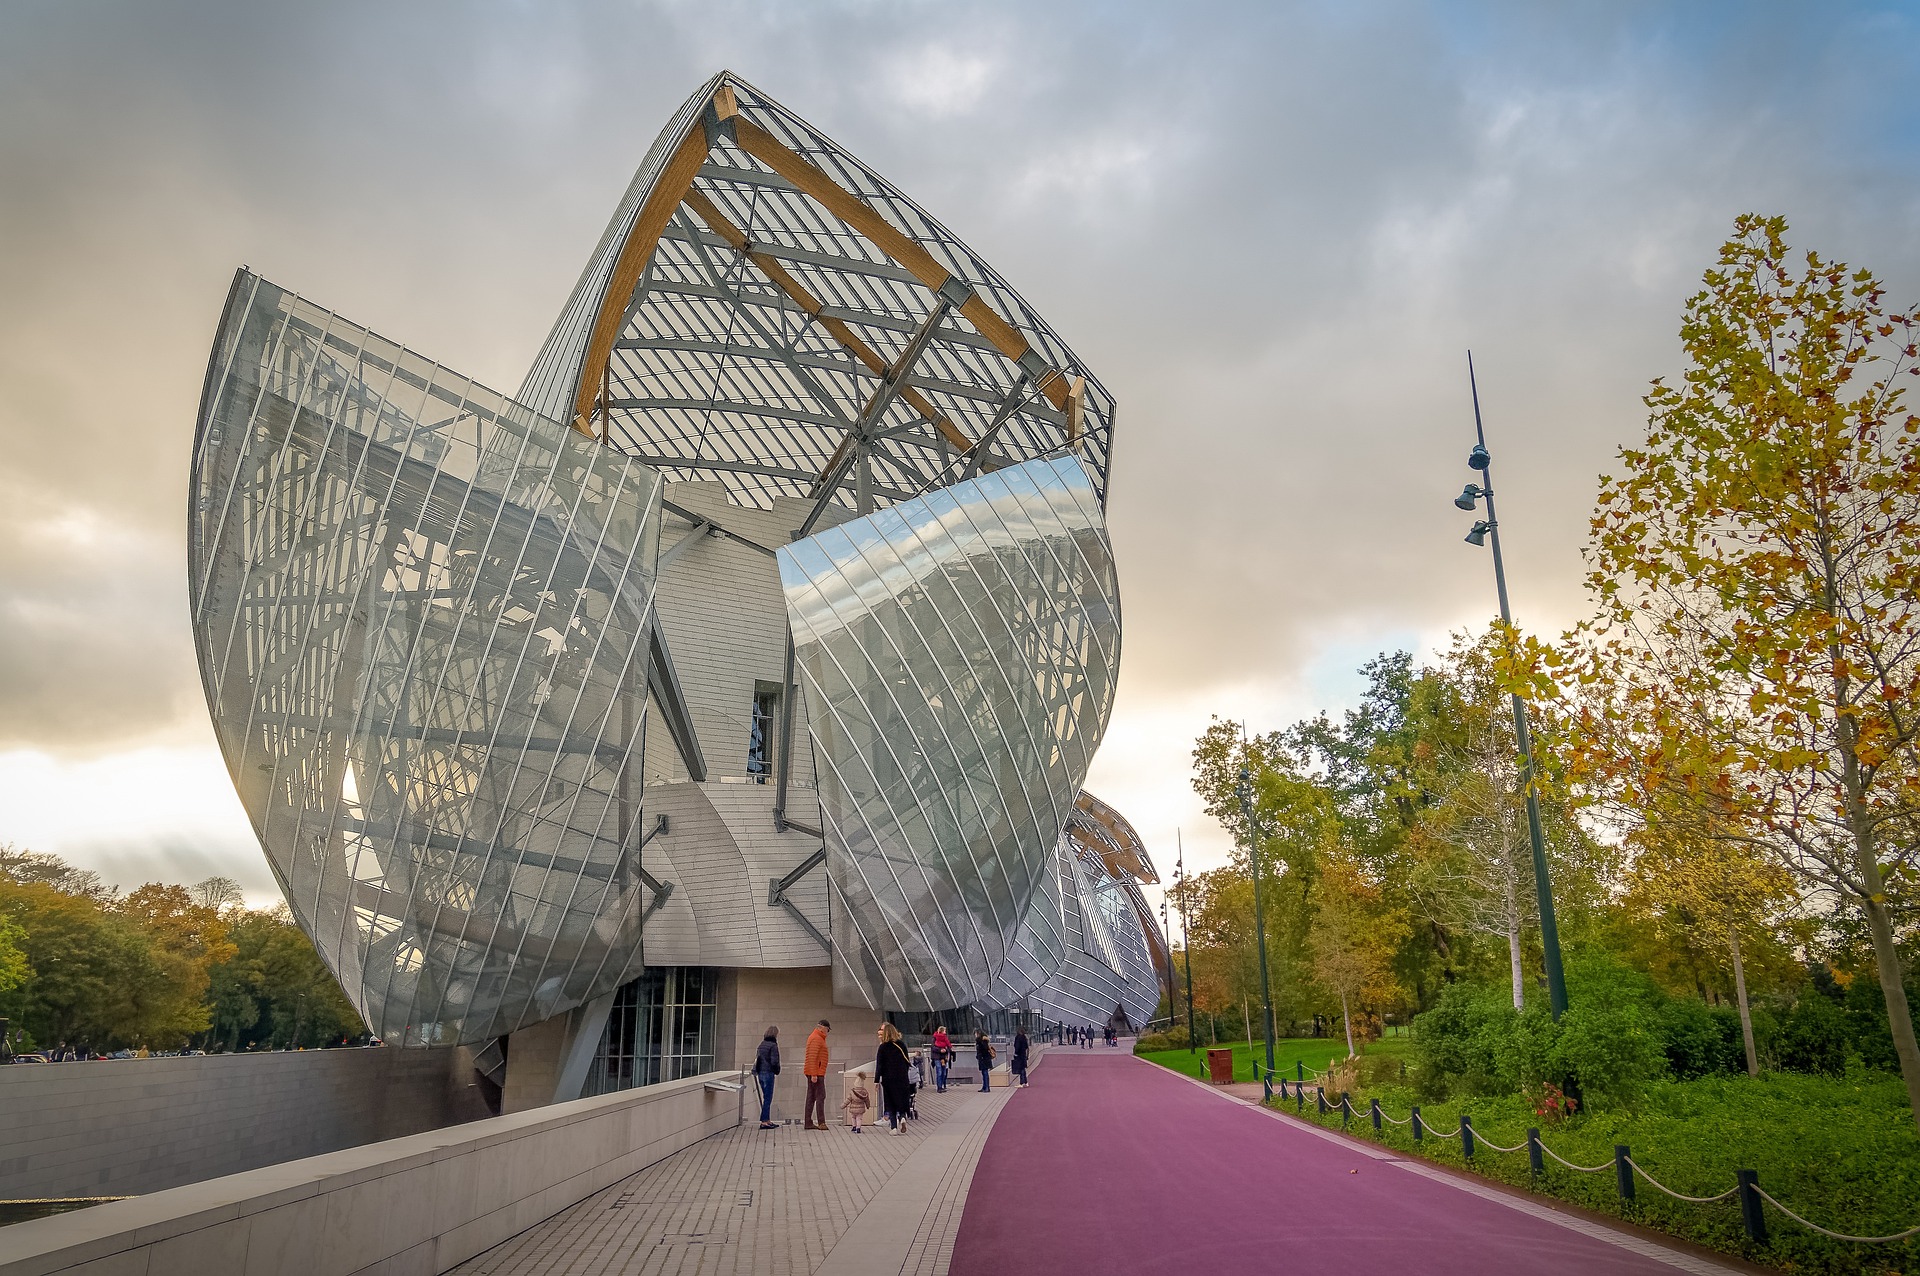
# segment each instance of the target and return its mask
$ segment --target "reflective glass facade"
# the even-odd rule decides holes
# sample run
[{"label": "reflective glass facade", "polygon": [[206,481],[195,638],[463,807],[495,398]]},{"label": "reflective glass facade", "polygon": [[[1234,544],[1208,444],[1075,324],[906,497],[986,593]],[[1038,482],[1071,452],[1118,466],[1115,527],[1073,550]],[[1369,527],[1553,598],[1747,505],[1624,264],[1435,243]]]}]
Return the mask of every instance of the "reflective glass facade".
[{"label": "reflective glass facade", "polygon": [[962,1005],[986,998],[1029,904],[1052,872],[1052,851],[1108,720],[1118,663],[1118,589],[1100,508],[1085,467],[1071,456],[1030,462],[940,490],[781,548],[779,561],[812,728],[833,898],[836,1000],[906,1010]]},{"label": "reflective glass facade", "polygon": [[194,628],[214,725],[236,786],[291,907],[376,1033],[399,1042],[480,1042],[613,989],[639,968],[638,791],[628,767],[643,745],[647,646],[660,484],[657,473],[244,271],[236,279],[209,371],[195,451],[189,545]]},{"label": "reflective glass facade", "polygon": [[1005,279],[904,193],[765,94],[724,72],[687,99],[652,146],[513,400],[242,271],[223,317],[202,401],[190,510],[193,621],[206,691],[234,782],[296,916],[376,1031],[394,1042],[483,1042],[623,988],[634,1031],[610,1036],[595,1086],[653,1078],[711,1055],[707,994],[643,969],[643,925],[665,969],[832,966],[835,1002],[901,1012],[953,1006],[987,1014],[1152,1001],[1151,942],[1127,918],[1152,870],[1118,852],[1124,820],[1079,790],[1110,715],[1119,655],[1119,595],[1104,519],[1115,407],[1111,394]]}]

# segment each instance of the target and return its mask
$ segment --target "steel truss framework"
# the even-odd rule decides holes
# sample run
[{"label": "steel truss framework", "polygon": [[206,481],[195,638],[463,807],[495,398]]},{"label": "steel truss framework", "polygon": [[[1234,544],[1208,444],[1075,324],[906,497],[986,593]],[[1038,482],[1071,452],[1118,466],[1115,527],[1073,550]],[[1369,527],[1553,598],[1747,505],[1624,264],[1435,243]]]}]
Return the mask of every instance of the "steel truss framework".
[{"label": "steel truss framework", "polygon": [[780,494],[823,499],[861,514],[957,479],[1074,445],[1086,461],[1103,506],[1114,409],[1111,396],[1082,369],[1071,351],[994,270],[908,198],[829,139],[738,78],[723,72],[688,99],[654,144],[520,392],[520,400],[682,478],[718,478],[741,502],[765,508]]}]

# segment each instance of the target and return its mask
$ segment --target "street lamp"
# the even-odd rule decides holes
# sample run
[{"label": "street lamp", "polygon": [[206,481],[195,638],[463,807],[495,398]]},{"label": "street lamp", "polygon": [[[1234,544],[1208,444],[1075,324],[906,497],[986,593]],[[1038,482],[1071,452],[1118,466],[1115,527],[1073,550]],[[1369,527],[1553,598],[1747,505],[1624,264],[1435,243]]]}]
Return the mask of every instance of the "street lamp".
[{"label": "street lamp", "polygon": [[1246,830],[1253,877],[1255,921],[1262,996],[1266,1064],[1263,1078],[1264,1098],[1272,1098],[1272,1079],[1275,1067],[1275,1037],[1265,933],[1259,835],[1252,811],[1250,773],[1244,759],[1246,747],[1243,732],[1243,763],[1240,769],[1236,790]]},{"label": "street lamp", "polygon": [[[1545,968],[1552,1016],[1557,1020],[1568,1007],[1549,871],[1534,775],[1533,751],[1525,703],[1517,692],[1512,697],[1513,714],[1535,873]],[[1501,619],[1510,628],[1512,623],[1490,478],[1490,455],[1487,451],[1471,356],[1469,351],[1470,386],[1474,408],[1477,440],[1468,458],[1469,467],[1481,473],[1485,486],[1468,483],[1454,505],[1464,510],[1474,510],[1477,500],[1485,499],[1487,517],[1475,523],[1465,540],[1478,548],[1490,538]]]},{"label": "street lamp", "polygon": [[1180,830],[1176,829],[1178,855],[1176,869],[1176,878],[1178,889],[1178,906],[1182,917],[1183,951],[1186,979],[1186,995],[1187,1025],[1189,1033],[1189,1052],[1193,1053],[1195,1049],[1195,1032],[1193,1002],[1193,981],[1191,969],[1191,951],[1186,896],[1186,877],[1184,871],[1184,858]]}]

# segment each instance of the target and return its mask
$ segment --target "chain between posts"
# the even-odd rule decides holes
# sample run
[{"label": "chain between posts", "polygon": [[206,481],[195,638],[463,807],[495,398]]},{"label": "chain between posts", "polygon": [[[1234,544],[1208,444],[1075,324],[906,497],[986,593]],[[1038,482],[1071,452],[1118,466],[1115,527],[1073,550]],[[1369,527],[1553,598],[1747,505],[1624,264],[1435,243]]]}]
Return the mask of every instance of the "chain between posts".
[{"label": "chain between posts", "polygon": [[[1663,1185],[1632,1158],[1626,1145],[1616,1145],[1614,1159],[1595,1166],[1585,1166],[1569,1161],[1545,1145],[1535,1129],[1529,1129],[1527,1142],[1510,1148],[1492,1142],[1472,1126],[1470,1115],[1462,1112],[1454,1131],[1440,1132],[1424,1124],[1417,1104],[1406,1119],[1393,1118],[1373,1099],[1368,1102],[1376,1131],[1380,1130],[1380,1120],[1401,1126],[1411,1125],[1416,1142],[1429,1133],[1440,1139],[1462,1138],[1464,1156],[1471,1160],[1476,1143],[1500,1153],[1528,1152],[1533,1172],[1542,1173],[1541,1152],[1569,1170],[1589,1174],[1615,1170],[1619,1196],[1630,1206],[1634,1201],[1633,1176],[1637,1174],[1655,1189],[1678,1201],[1706,1205],[1738,1198],[1747,1238],[1763,1245],[1767,1239],[1761,1201],[1769,1204],[1793,1221],[1820,1235],[1843,1242],[1867,1244],[1893,1243],[1920,1236],[1920,1224],[1886,1236],[1857,1236],[1822,1227],[1798,1214],[1760,1187],[1754,1170],[1737,1170],[1735,1186],[1713,1196],[1691,1196]],[[1338,1104],[1328,1104],[1324,1086],[1316,1086],[1319,1112],[1341,1111],[1344,1125],[1354,1116],[1350,1096],[1343,1091]],[[1306,1085],[1297,1081],[1293,1092],[1303,1107]]]}]

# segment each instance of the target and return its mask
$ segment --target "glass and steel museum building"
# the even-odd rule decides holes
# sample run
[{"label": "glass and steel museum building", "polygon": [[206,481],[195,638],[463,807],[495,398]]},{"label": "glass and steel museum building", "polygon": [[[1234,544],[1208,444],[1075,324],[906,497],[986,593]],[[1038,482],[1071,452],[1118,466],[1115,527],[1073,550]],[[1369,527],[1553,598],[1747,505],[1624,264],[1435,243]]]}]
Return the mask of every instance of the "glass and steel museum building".
[{"label": "glass and steel museum building", "polygon": [[1158,1000],[1166,954],[1139,885],[1158,879],[1125,817],[1081,788],[1110,714],[1118,668],[1121,611],[1105,516],[1115,403],[1064,342],[988,264],[862,162],[738,78],[722,73],[689,98],[652,146],[516,395],[498,393],[243,269],[224,308],[203,391],[190,490],[190,601],[204,687],[228,767],[289,905],[374,1031],[392,1043],[466,1045],[511,1108],[735,1065],[772,1022],[799,1034],[821,1016],[858,1028],[887,1013],[906,1027],[1146,1021]]}]

